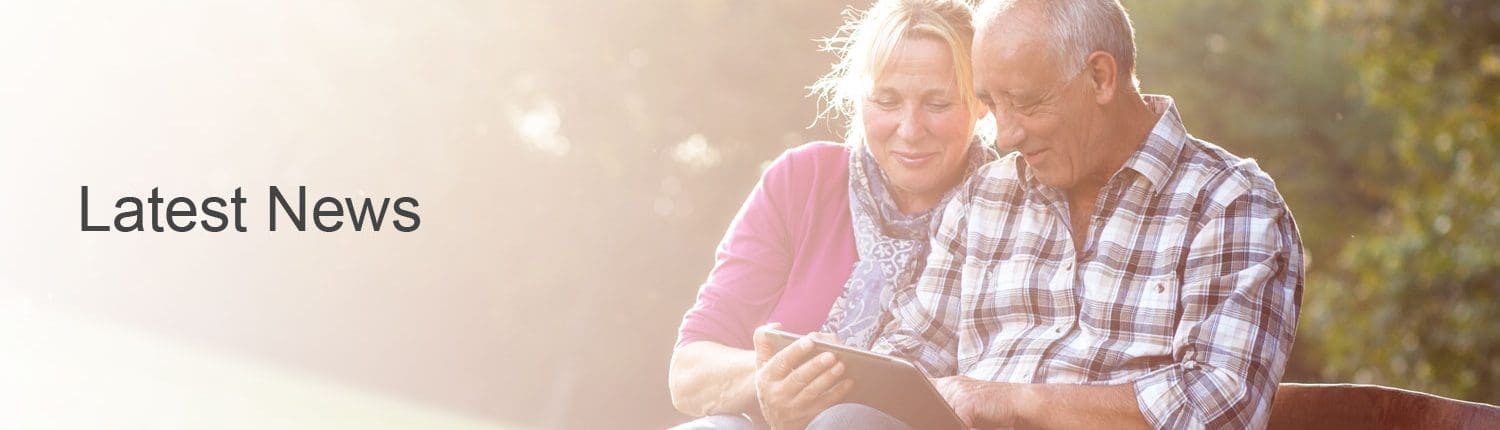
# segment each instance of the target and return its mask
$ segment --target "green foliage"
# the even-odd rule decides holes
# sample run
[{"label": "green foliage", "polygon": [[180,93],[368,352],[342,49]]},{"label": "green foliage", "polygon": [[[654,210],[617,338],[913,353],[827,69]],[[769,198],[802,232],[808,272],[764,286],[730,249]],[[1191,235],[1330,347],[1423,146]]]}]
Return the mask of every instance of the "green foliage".
[{"label": "green foliage", "polygon": [[[1255,158],[1274,178],[1298,220],[1309,260],[1308,268],[1313,277],[1328,272],[1327,263],[1335,260],[1346,239],[1368,232],[1374,214],[1383,206],[1389,175],[1381,174],[1391,154],[1384,144],[1392,131],[1388,113],[1368,108],[1360,92],[1357,69],[1345,59],[1352,44],[1352,35],[1325,30],[1318,15],[1309,11],[1301,0],[1270,0],[1258,2],[1207,2],[1184,0],[1127,1],[1137,32],[1139,74],[1144,92],[1173,95],[1191,133],[1242,155]],[[1286,378],[1290,380],[1318,380],[1325,361],[1307,339],[1305,335],[1295,350]],[[1309,297],[1329,292],[1308,288]]]},{"label": "green foliage", "polygon": [[1126,1],[1136,25],[1143,91],[1174,95],[1192,133],[1243,155],[1255,157],[1274,177],[1297,217],[1311,260],[1298,343],[1287,380],[1379,383],[1490,403],[1500,401],[1500,232],[1500,55],[1500,1],[1272,0],[1256,2],[1207,2],[1183,0]]},{"label": "green foliage", "polygon": [[1336,273],[1311,287],[1338,293],[1311,295],[1304,314],[1323,351],[1325,377],[1392,384],[1473,400],[1500,402],[1500,289],[1500,141],[1500,2],[1342,1],[1316,5],[1328,11],[1331,21],[1351,30],[1356,37],[1349,59],[1360,68],[1361,86],[1373,104],[1396,114],[1395,135],[1379,143],[1393,150],[1392,186],[1372,233],[1349,242],[1340,256]]}]

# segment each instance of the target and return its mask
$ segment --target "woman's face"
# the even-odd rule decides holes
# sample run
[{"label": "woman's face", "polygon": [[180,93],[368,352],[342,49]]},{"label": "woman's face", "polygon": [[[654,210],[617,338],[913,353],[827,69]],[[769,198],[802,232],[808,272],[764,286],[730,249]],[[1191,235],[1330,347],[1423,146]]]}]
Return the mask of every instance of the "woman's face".
[{"label": "woman's face", "polygon": [[903,40],[892,53],[882,75],[875,78],[872,90],[861,107],[865,141],[876,162],[888,180],[888,186],[903,212],[912,213],[932,208],[945,193],[959,182],[966,166],[968,149],[976,118],[968,107],[967,96],[959,93],[950,48],[938,38],[915,37]]}]

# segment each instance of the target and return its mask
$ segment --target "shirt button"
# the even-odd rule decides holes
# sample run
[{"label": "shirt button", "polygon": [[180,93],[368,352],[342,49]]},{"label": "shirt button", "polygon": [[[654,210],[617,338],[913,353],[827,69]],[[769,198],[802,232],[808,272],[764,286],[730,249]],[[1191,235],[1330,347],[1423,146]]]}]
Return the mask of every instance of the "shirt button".
[{"label": "shirt button", "polygon": [[1070,261],[1064,262],[1063,269],[1064,270],[1071,270],[1072,268],[1072,264],[1074,264]]},{"label": "shirt button", "polygon": [[1165,285],[1161,283],[1157,283],[1155,286],[1155,289],[1157,293],[1163,293],[1165,289]]},{"label": "shirt button", "polygon": [[1188,370],[1196,370],[1198,366],[1197,362],[1193,360],[1188,360],[1183,363],[1183,367]]},{"label": "shirt button", "polygon": [[1055,329],[1054,327],[1054,332],[1060,334],[1064,331],[1062,327],[1056,327]]}]

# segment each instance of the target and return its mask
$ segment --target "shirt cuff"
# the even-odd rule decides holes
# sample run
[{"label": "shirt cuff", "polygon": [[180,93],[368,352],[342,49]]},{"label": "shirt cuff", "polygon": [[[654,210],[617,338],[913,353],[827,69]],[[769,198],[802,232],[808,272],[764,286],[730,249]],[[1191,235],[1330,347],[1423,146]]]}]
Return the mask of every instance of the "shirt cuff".
[{"label": "shirt cuff", "polygon": [[1173,364],[1137,378],[1133,384],[1138,407],[1150,426],[1157,429],[1181,427],[1187,423],[1174,419],[1173,415],[1180,415],[1185,410],[1187,397],[1184,389],[1183,364]]}]

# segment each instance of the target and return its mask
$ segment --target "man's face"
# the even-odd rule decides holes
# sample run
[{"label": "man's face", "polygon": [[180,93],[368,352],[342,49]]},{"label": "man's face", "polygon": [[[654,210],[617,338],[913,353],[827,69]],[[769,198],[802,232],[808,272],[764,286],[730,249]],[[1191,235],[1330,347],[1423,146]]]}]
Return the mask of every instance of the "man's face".
[{"label": "man's face", "polygon": [[1047,54],[1045,41],[1029,29],[1046,23],[1018,10],[1015,16],[1001,20],[996,27],[977,36],[974,41],[975,89],[980,99],[993,112],[998,132],[997,147],[1002,151],[1018,151],[1043,184],[1067,190],[1077,185],[1082,178],[1095,174],[1103,152],[1092,135],[1100,112],[1090,90],[1090,74],[1084,73],[1084,58],[1051,59]]}]

